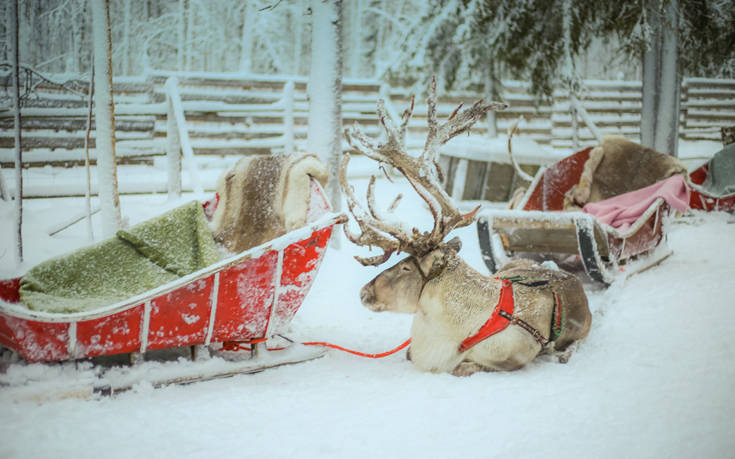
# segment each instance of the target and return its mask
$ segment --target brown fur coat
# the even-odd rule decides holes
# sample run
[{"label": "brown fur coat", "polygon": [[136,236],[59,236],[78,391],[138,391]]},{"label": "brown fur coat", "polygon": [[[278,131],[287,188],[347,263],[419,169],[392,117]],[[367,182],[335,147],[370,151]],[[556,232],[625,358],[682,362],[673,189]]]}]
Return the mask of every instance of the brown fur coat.
[{"label": "brown fur coat", "polygon": [[687,167],[675,157],[657,152],[652,149],[633,142],[621,136],[606,136],[603,140],[602,144],[592,149],[590,157],[586,163],[579,183],[571,192],[574,204],[581,206],[590,202],[597,202],[621,194],[643,188],[678,173],[687,174]]},{"label": "brown fur coat", "polygon": [[219,196],[219,203],[213,215],[211,225],[215,240],[220,243],[230,252],[237,253],[266,242],[306,224],[310,195],[310,176],[325,185],[328,177],[327,168],[313,155],[294,156],[274,155],[272,156],[251,156],[240,159],[233,167],[222,174],[217,183],[217,192]]}]

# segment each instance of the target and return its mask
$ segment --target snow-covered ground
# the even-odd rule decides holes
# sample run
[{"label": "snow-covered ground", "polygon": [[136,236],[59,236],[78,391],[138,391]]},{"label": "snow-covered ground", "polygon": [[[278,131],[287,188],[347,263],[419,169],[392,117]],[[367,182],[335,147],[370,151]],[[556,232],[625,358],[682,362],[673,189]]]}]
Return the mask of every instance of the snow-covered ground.
[{"label": "snow-covered ground", "polygon": [[[518,372],[481,373],[465,378],[417,372],[403,352],[375,361],[332,351],[321,359],[254,374],[189,385],[155,389],[143,382],[127,393],[94,399],[36,402],[17,400],[11,390],[0,388],[0,458],[281,457],[575,457],[734,457],[735,351],[731,336],[735,326],[735,217],[722,213],[696,213],[669,223],[669,244],[675,252],[659,266],[605,288],[585,281],[594,320],[590,334],[565,366],[543,356]],[[344,240],[340,249],[329,248],[311,292],[293,322],[291,337],[301,341],[324,340],[369,353],[392,349],[408,337],[411,317],[390,313],[373,313],[360,305],[358,291],[380,268],[364,268],[351,258],[358,250]],[[50,225],[84,209],[82,197],[25,201],[25,246],[28,265],[86,244],[86,227],[82,222],[50,238],[45,233]],[[134,223],[175,206],[162,195],[122,196],[122,214]],[[395,215],[426,225],[426,215],[405,185],[382,183],[378,185],[386,199],[400,189],[408,196]],[[50,366],[14,364],[8,372],[35,374],[46,385],[74,374],[73,364]],[[0,204],[2,244],[0,251],[3,277],[13,273],[11,207]],[[485,273],[473,226],[455,231],[463,240],[462,256],[475,268]]]}]

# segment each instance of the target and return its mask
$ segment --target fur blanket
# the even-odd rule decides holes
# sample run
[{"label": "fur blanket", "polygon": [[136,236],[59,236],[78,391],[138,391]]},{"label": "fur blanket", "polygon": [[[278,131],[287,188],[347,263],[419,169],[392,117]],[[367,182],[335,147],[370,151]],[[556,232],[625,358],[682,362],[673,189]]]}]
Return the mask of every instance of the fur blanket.
[{"label": "fur blanket", "polygon": [[216,241],[220,243],[230,252],[237,253],[266,242],[297,228],[305,225],[310,201],[310,176],[325,185],[328,177],[328,170],[315,155],[290,156],[282,155],[244,157],[219,177],[217,184],[219,202],[212,216],[211,228]]},{"label": "fur blanket", "polygon": [[30,309],[58,313],[69,313],[87,311],[107,306],[167,283],[217,262],[220,258],[220,253],[207,226],[207,222],[199,202],[194,201],[126,230],[120,230],[115,237],[39,264],[27,272],[21,280],[20,289],[21,302]]},{"label": "fur blanket", "polygon": [[624,231],[634,224],[655,200],[663,197],[671,207],[681,212],[685,212],[689,206],[690,191],[683,176],[677,174],[664,180],[647,187],[619,195],[602,201],[586,204],[582,211],[594,215],[597,220],[616,228],[620,231]]},{"label": "fur blanket", "polygon": [[687,174],[687,167],[675,157],[657,152],[650,148],[642,146],[621,136],[606,136],[601,144],[590,151],[590,157],[585,164],[583,172],[579,182],[571,191],[572,202],[578,206],[583,206],[588,203],[597,202],[625,193],[646,187],[676,174]]}]

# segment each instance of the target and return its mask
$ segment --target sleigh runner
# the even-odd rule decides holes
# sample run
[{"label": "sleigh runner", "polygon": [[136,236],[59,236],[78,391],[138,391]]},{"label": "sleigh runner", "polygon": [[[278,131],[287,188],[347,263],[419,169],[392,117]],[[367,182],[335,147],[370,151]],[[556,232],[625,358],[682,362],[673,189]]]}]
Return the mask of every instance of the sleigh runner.
[{"label": "sleigh runner", "polygon": [[237,343],[266,343],[260,347],[267,349],[267,340],[285,332],[311,286],[323,257],[334,225],[340,222],[342,217],[331,212],[329,203],[319,184],[312,180],[307,225],[264,244],[242,252],[185,276],[115,304],[88,311],[72,313],[53,313],[28,309],[22,304],[19,292],[20,278],[0,281],[0,343],[30,362],[61,361],[124,353],[143,353],[157,349],[223,343],[224,348],[237,348]]},{"label": "sleigh runner", "polygon": [[655,199],[630,226],[621,230],[601,222],[591,214],[580,211],[563,211],[565,202],[572,187],[579,183],[585,164],[590,157],[591,147],[560,160],[538,173],[515,210],[485,210],[478,216],[477,229],[483,260],[491,272],[495,272],[513,253],[534,253],[560,255],[578,255],[585,271],[593,280],[609,284],[616,278],[619,267],[640,256],[646,256],[635,266],[628,266],[628,272],[644,269],[661,261],[671,253],[665,243],[663,218],[671,213],[671,206],[662,198]]}]

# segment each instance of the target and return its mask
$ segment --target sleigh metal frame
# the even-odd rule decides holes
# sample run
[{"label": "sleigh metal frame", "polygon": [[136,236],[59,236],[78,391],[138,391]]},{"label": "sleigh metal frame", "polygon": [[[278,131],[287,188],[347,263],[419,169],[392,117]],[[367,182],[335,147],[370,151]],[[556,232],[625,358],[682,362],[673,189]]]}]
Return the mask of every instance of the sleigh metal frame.
[{"label": "sleigh metal frame", "polygon": [[[518,206],[519,210],[484,209],[478,216],[477,226],[479,243],[483,260],[490,271],[494,273],[515,253],[578,255],[586,273],[593,280],[609,284],[616,278],[622,264],[630,264],[626,272],[638,271],[659,262],[672,253],[666,246],[662,218],[670,213],[669,205],[661,198],[656,199],[629,229],[622,232],[595,219],[592,215],[578,211],[562,211],[566,193],[579,181],[585,163],[589,157],[590,146],[539,171]],[[645,255],[649,256],[635,267],[631,261]]]},{"label": "sleigh metal frame", "polygon": [[61,314],[30,310],[21,304],[19,292],[20,278],[0,281],[0,344],[13,350],[29,362],[71,360],[112,354],[141,353],[157,349],[224,343],[262,343],[285,332],[312,285],[335,224],[341,223],[343,216],[333,213],[324,192],[316,181],[312,180],[311,200],[307,225],[260,246],[249,249],[191,274],[115,304],[87,312]]}]

